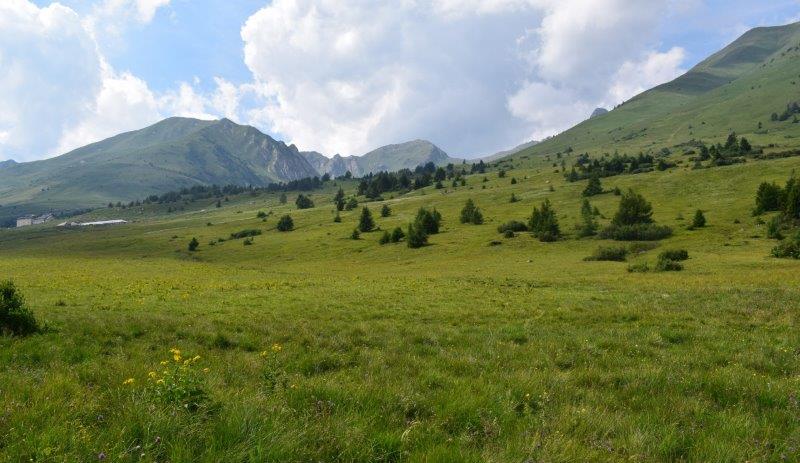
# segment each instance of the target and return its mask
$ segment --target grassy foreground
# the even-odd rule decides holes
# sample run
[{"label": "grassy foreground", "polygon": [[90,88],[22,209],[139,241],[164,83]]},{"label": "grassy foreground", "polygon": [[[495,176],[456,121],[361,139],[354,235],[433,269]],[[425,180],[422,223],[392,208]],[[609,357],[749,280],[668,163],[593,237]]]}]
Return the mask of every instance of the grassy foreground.
[{"label": "grassy foreground", "polygon": [[[768,258],[773,243],[750,213],[757,184],[763,180],[783,182],[800,161],[791,158],[696,171],[685,169],[604,179],[605,189],[633,187],[653,202],[657,222],[675,227],[676,236],[629,262],[653,262],[660,249],[686,248],[691,256],[683,272],[630,274],[625,263],[583,262],[602,242],[587,238],[542,244],[525,233],[506,240],[495,229],[502,221],[527,218],[534,206],[550,198],[566,231],[578,222],[583,182],[568,184],[547,164],[509,172],[506,178],[471,176],[466,187],[418,192],[386,201],[395,211],[390,218],[379,218],[380,203],[369,204],[383,230],[407,224],[421,205],[434,206],[444,215],[444,230],[422,249],[378,244],[379,232],[349,240],[360,210],[342,214],[342,223],[333,223],[332,189],[311,195],[319,207],[297,212],[271,195],[234,198],[218,210],[211,201],[174,214],[148,209],[129,226],[100,230],[58,230],[48,227],[0,231],[0,277],[13,278],[48,331],[25,338],[0,337],[0,461],[204,461],[211,462],[312,461],[515,462],[538,461],[797,461],[800,457],[800,262]],[[474,199],[488,221],[480,226],[458,224],[458,212],[468,197]],[[264,230],[249,247],[234,239],[209,247],[208,242],[248,227]],[[607,218],[613,214],[619,198],[607,193],[591,200]],[[710,226],[690,232],[685,228],[696,209],[704,209]],[[297,230],[286,234],[274,230],[278,216],[290,211]],[[185,249],[192,236],[201,242],[196,254]],[[258,210],[274,212],[265,223],[255,217]],[[521,202],[507,201],[513,191]]]}]

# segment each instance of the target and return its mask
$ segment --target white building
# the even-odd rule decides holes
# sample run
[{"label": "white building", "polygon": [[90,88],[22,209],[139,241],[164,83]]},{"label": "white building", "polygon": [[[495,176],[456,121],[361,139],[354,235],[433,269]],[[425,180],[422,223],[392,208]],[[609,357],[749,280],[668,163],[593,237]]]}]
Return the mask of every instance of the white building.
[{"label": "white building", "polygon": [[48,214],[50,213],[39,216],[29,215],[18,218],[15,225],[19,228],[20,227],[42,224],[54,219],[53,214]]}]

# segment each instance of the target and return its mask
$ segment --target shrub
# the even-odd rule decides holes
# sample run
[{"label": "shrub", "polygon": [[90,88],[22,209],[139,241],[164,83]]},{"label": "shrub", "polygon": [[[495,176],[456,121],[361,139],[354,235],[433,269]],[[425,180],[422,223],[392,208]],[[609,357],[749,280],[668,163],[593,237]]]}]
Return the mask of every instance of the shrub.
[{"label": "shrub", "polygon": [[359,240],[360,238],[360,232],[358,228],[355,228],[351,234],[351,239],[355,240]]},{"label": "shrub", "polygon": [[440,213],[434,208],[432,212],[424,208],[420,208],[414,222],[419,225],[426,235],[430,235],[439,233],[442,218]]},{"label": "shrub", "polygon": [[238,239],[251,237],[261,235],[262,231],[258,229],[246,229],[231,234],[230,237],[232,239]]},{"label": "shrub", "polygon": [[581,210],[582,223],[578,227],[578,231],[579,237],[584,237],[593,236],[597,234],[598,225],[595,219],[595,215],[588,200],[584,199]]},{"label": "shrub", "polygon": [[391,216],[392,211],[390,207],[387,205],[383,205],[381,211],[381,217],[385,218]]},{"label": "shrub", "polygon": [[649,267],[647,263],[645,262],[646,263],[633,264],[629,265],[627,271],[630,273],[645,273],[649,271]]},{"label": "shrub", "polygon": [[287,197],[288,196],[284,193],[281,193],[279,200],[280,204],[286,204],[288,200]]},{"label": "shrub", "polygon": [[358,231],[366,233],[372,231],[375,227],[375,223],[373,219],[370,211],[367,207],[363,207],[358,226]]},{"label": "shrub", "polygon": [[772,251],[772,256],[778,258],[785,258],[800,259],[800,231],[792,239],[788,239],[778,244]]},{"label": "shrub", "polygon": [[505,230],[505,232],[503,234],[505,238],[514,238],[515,236],[515,235],[514,231],[510,230]]},{"label": "shrub", "polygon": [[345,204],[345,209],[346,211],[350,211],[354,209],[358,206],[358,202],[355,197],[350,197]]},{"label": "shrub", "polygon": [[603,229],[599,236],[604,239],[610,239],[618,241],[656,241],[667,238],[672,235],[672,229],[667,226],[661,226],[654,224],[638,224],[634,225],[617,226],[611,225]]},{"label": "shrub", "polygon": [[288,232],[294,230],[294,224],[293,219],[288,214],[281,217],[278,222],[276,227],[278,231],[284,232]]},{"label": "shrub", "polygon": [[656,263],[655,270],[662,272],[673,271],[679,271],[683,270],[683,265],[679,262],[674,261],[669,259],[660,257]]},{"label": "shrub", "polygon": [[688,251],[681,249],[675,249],[671,250],[666,250],[661,252],[658,257],[660,260],[683,261],[687,260],[689,257]]},{"label": "shrub", "polygon": [[654,249],[658,247],[658,243],[648,242],[634,242],[629,245],[628,249],[631,254],[639,255]]},{"label": "shrub", "polygon": [[253,238],[247,238],[243,241],[243,245],[245,246],[249,246],[253,244],[254,243]]},{"label": "shrub", "polygon": [[403,228],[397,227],[392,231],[391,236],[391,242],[394,243],[400,242],[405,236],[405,234],[402,229]]},{"label": "shrub", "polygon": [[515,195],[513,192],[512,194],[509,201],[511,203],[515,203],[519,201],[519,200]]},{"label": "shrub", "polygon": [[521,222],[512,220],[503,224],[498,227],[498,233],[504,233],[508,231],[515,232],[524,232],[528,230],[527,225]]},{"label": "shrub", "polygon": [[428,241],[428,235],[423,225],[419,222],[415,222],[408,225],[407,240],[407,244],[409,248],[419,248],[426,245]]},{"label": "shrub", "polygon": [[383,245],[387,244],[391,242],[391,236],[389,232],[388,231],[384,231],[384,232],[379,240],[379,244]]},{"label": "shrub", "polygon": [[768,222],[767,227],[767,237],[771,239],[775,239],[780,240],[784,238],[781,232],[783,222],[781,216],[775,216]]},{"label": "shrub", "polygon": [[479,225],[483,223],[483,218],[482,214],[479,209],[475,205],[472,199],[468,199],[464,207],[461,212],[460,216],[460,220],[462,224],[471,223],[469,224]]},{"label": "shrub", "polygon": [[615,246],[610,247],[600,246],[592,255],[583,259],[586,261],[608,261],[625,262],[628,252],[628,251],[625,247]]},{"label": "shrub", "polygon": [[754,215],[759,215],[765,212],[776,211],[780,210],[781,206],[781,201],[782,191],[781,187],[774,183],[764,182],[760,184],[756,194],[755,207],[753,211]]},{"label": "shrub", "polygon": [[265,212],[261,211],[259,211],[256,216],[257,218],[262,219],[267,217],[267,214]]},{"label": "shrub", "polygon": [[306,209],[313,208],[314,204],[312,200],[308,197],[302,194],[299,194],[295,202],[298,209]]},{"label": "shrub", "polygon": [[697,210],[694,216],[693,221],[691,225],[691,228],[701,228],[705,227],[707,222],[705,217],[702,211],[701,210]]},{"label": "shrub", "polygon": [[516,178],[512,178],[510,184],[513,185],[517,184],[518,183]]},{"label": "shrub", "polygon": [[196,251],[199,245],[199,243],[198,241],[194,236],[189,243],[188,245],[188,249],[191,253],[192,252]]},{"label": "shrub", "polygon": [[529,220],[528,226],[531,232],[542,242],[547,242],[556,241],[560,236],[560,230],[557,218],[549,200],[545,200],[541,205],[541,209],[535,208]]},{"label": "shrub", "polygon": [[13,335],[23,336],[33,334],[39,331],[39,326],[32,312],[27,308],[23,297],[17,289],[13,282],[9,281],[0,282],[0,333],[9,333]]}]

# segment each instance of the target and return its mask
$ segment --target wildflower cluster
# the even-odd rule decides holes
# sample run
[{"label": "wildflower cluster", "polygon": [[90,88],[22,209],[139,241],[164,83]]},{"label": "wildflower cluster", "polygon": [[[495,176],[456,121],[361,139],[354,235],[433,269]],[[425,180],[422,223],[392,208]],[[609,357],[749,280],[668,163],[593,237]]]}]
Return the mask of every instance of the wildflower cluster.
[{"label": "wildflower cluster", "polygon": [[184,358],[180,350],[174,347],[169,351],[173,360],[160,361],[161,371],[149,371],[148,378],[150,389],[154,396],[166,403],[180,406],[190,411],[197,411],[209,399],[204,387],[204,379],[202,375],[209,372],[208,368],[199,369],[197,365],[201,358],[199,355]]},{"label": "wildflower cluster", "polygon": [[280,344],[274,343],[270,350],[261,351],[260,357],[265,360],[265,366],[262,375],[266,392],[271,393],[281,388],[287,388],[288,382],[287,373],[283,368],[278,354],[284,349]]}]

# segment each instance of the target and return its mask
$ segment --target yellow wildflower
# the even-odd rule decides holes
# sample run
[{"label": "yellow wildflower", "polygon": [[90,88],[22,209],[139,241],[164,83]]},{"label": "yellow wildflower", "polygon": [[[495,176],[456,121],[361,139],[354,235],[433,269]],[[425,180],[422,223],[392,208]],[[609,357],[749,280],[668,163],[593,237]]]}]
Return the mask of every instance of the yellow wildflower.
[{"label": "yellow wildflower", "polygon": [[180,354],[174,354],[173,358],[176,363],[181,361],[182,358]]},{"label": "yellow wildflower", "polygon": [[164,384],[164,380],[162,379],[160,379],[155,382],[158,384]]},{"label": "yellow wildflower", "polygon": [[134,383],[135,382],[134,378],[129,378],[124,381],[123,380],[123,385],[130,385]]},{"label": "yellow wildflower", "polygon": [[148,375],[151,379],[156,377],[156,373],[154,371],[150,371],[148,374]]},{"label": "yellow wildflower", "polygon": [[261,357],[266,357],[268,355],[268,351],[262,351],[260,354]]},{"label": "yellow wildflower", "polygon": [[202,370],[204,373],[208,373],[210,370],[209,368],[205,368]]},{"label": "yellow wildflower", "polygon": [[165,360],[163,361],[162,361],[159,363],[163,366],[169,364],[169,361]]},{"label": "yellow wildflower", "polygon": [[276,343],[274,345],[273,343],[272,349],[274,352],[278,352],[282,350],[282,346],[280,344]]},{"label": "yellow wildflower", "polygon": [[196,361],[200,360],[201,357],[198,355],[196,355],[196,356],[192,358],[192,362],[196,362]]}]

